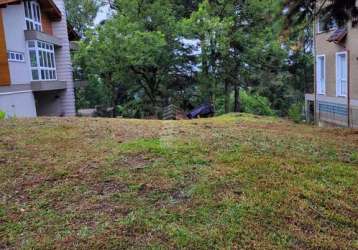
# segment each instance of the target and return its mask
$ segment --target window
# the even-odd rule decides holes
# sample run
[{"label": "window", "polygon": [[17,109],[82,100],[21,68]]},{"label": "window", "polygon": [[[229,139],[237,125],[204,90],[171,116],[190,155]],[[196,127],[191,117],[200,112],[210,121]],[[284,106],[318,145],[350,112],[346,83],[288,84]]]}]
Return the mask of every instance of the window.
[{"label": "window", "polygon": [[32,81],[45,80],[57,80],[56,71],[54,45],[40,41],[28,41],[29,54],[31,67],[32,77]]},{"label": "window", "polygon": [[8,51],[8,61],[17,62],[25,62],[25,60],[24,53],[11,51]]},{"label": "window", "polygon": [[336,29],[338,26],[336,21],[332,18],[329,18],[331,19],[327,21],[320,17],[318,19],[318,33],[321,33],[330,31]]},{"label": "window", "polygon": [[346,97],[347,95],[348,72],[348,70],[347,53],[345,52],[341,52],[336,54],[336,95],[339,96]]},{"label": "window", "polygon": [[27,30],[31,30],[42,31],[41,16],[40,6],[39,5],[37,1],[24,1],[25,9],[25,18]]},{"label": "window", "polygon": [[316,66],[317,84],[317,93],[323,95],[325,94],[326,82],[325,56],[323,55],[318,55],[320,56],[317,56]]}]

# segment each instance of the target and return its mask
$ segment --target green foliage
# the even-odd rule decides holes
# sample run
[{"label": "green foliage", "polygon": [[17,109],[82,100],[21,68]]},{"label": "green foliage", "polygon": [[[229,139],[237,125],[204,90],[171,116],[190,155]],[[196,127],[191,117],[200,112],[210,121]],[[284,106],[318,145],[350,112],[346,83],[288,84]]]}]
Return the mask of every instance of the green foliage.
[{"label": "green foliage", "polygon": [[288,117],[296,123],[298,123],[302,122],[303,118],[302,114],[303,112],[303,104],[300,102],[292,104],[288,111]]},{"label": "green foliage", "polygon": [[102,0],[65,0],[65,4],[69,23],[72,25],[79,34],[84,34],[85,30],[91,26],[93,25],[93,21],[95,18],[98,12],[99,8],[102,4]]},{"label": "green foliage", "polygon": [[[80,94],[79,106],[87,106],[98,104],[115,107],[120,115],[135,117],[158,115],[165,105],[172,103],[187,111],[203,102],[211,101],[216,105],[218,114],[237,111],[239,101],[238,89],[248,90],[258,95],[251,98],[244,96],[249,102],[247,112],[271,115],[275,113],[285,117],[292,102],[303,97],[303,93],[312,91],[313,60],[310,55],[311,37],[309,28],[294,27],[295,32],[289,35],[283,34],[284,20],[282,16],[282,0],[268,1],[256,0],[238,1],[234,0],[220,1],[199,0],[195,1],[160,0],[147,1],[135,0],[116,0],[111,3],[116,12],[109,20],[95,28],[89,30],[80,45],[80,50],[76,57],[76,64],[83,69],[87,77],[96,80],[95,86],[89,86],[91,90]],[[267,110],[263,109],[261,102],[268,102]]]},{"label": "green foliage", "polygon": [[103,106],[110,106],[111,103],[109,90],[106,87],[100,80],[92,78],[93,79],[88,79],[88,84],[85,89],[80,89],[76,90],[76,103],[77,109],[82,109],[91,108],[102,105]]},{"label": "green foliage", "polygon": [[5,119],[6,115],[6,113],[0,110],[0,120],[1,120]]},{"label": "green foliage", "polygon": [[274,116],[275,112],[270,108],[270,103],[266,97],[263,97],[256,94],[252,93],[251,94],[246,91],[242,90],[241,92],[240,90],[240,98],[242,110],[243,112],[248,113],[259,115]]}]

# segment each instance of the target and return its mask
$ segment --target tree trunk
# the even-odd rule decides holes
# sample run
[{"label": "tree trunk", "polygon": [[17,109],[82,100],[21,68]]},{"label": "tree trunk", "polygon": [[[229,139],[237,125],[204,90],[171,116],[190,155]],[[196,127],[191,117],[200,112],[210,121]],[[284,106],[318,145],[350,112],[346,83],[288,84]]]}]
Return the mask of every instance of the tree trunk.
[{"label": "tree trunk", "polygon": [[225,80],[225,88],[224,92],[225,90],[224,96],[225,94],[225,102],[224,106],[225,110],[225,113],[229,113],[230,111],[230,99],[229,84],[227,80]]},{"label": "tree trunk", "polygon": [[117,101],[116,103],[117,97],[117,92],[116,87],[112,85],[112,105],[111,105],[113,110],[112,111],[112,117],[115,118],[116,116],[116,107],[117,105],[116,106]]},{"label": "tree trunk", "polygon": [[234,100],[235,98],[234,103],[234,112],[238,112],[237,113],[241,112],[240,94],[240,88],[238,84],[236,82],[235,87],[235,96]]}]

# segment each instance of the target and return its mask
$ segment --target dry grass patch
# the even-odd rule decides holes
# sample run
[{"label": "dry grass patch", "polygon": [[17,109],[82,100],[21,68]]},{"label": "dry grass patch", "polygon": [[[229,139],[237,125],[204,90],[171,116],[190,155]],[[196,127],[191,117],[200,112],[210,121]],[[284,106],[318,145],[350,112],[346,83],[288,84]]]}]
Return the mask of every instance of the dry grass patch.
[{"label": "dry grass patch", "polygon": [[335,129],[322,129],[304,125],[298,125],[282,119],[247,115],[229,115],[220,117],[190,121],[152,121],[115,119],[57,118],[0,121],[0,248],[37,249],[49,248],[68,249],[139,249],[143,248],[196,249],[351,249],[357,248],[358,194],[358,134],[357,130]]}]

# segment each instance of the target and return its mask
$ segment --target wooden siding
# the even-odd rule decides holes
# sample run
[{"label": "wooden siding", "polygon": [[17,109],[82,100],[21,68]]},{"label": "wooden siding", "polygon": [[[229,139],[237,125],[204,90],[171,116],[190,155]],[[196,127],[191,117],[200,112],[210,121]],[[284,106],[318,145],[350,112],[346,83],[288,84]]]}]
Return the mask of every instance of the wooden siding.
[{"label": "wooden siding", "polygon": [[47,14],[43,13],[42,12],[41,19],[41,20],[43,32],[49,34],[49,35],[53,35],[52,23]]},{"label": "wooden siding", "polygon": [[6,44],[5,40],[4,27],[3,25],[2,12],[0,8],[0,86],[6,86],[10,85],[10,77],[8,61],[7,54]]},{"label": "wooden siding", "polygon": [[[60,21],[62,17],[61,12],[54,2],[53,0],[38,0],[39,3],[42,9],[48,14],[50,19],[54,21]],[[0,7],[6,7],[7,5],[14,4],[18,4],[22,2],[19,0],[0,0]]]},{"label": "wooden siding", "polygon": [[0,6],[6,6],[8,4],[16,4],[22,2],[19,0],[0,0]]}]

